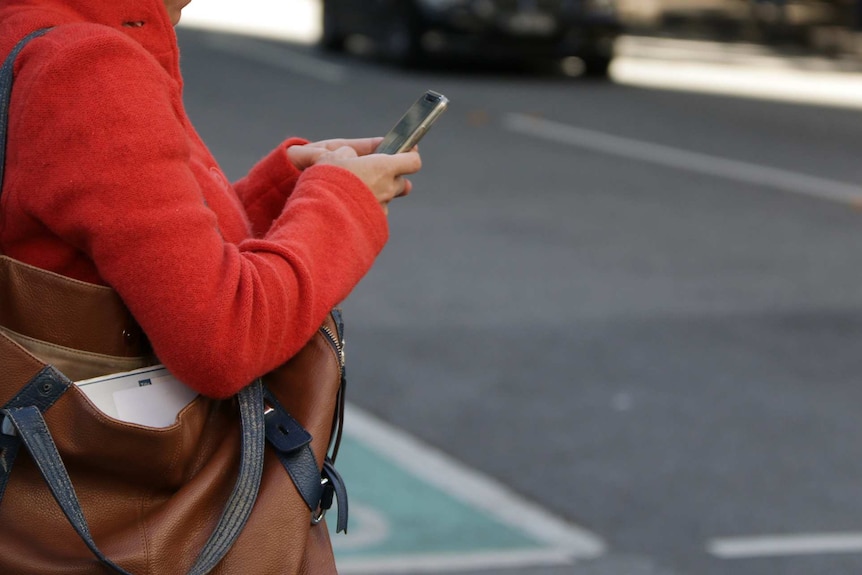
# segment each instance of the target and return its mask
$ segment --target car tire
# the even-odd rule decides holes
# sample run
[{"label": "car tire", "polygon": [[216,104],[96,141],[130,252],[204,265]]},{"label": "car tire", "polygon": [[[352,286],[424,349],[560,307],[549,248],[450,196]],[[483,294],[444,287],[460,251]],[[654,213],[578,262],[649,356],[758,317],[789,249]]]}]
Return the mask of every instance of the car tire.
[{"label": "car tire", "polygon": [[325,1],[322,4],[322,18],[321,35],[319,45],[323,50],[331,52],[342,52],[345,48],[345,35],[339,28],[333,3]]},{"label": "car tire", "polygon": [[609,70],[612,58],[609,56],[593,55],[590,55],[582,57],[584,68],[584,76],[599,79],[607,78],[609,74]]}]

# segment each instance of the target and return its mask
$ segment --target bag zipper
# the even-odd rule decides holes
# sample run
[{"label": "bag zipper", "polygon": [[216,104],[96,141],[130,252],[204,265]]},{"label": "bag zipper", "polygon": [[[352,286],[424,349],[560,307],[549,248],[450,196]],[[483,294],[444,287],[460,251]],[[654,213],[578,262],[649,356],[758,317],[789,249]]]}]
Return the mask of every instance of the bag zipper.
[{"label": "bag zipper", "polygon": [[319,328],[319,330],[325,337],[328,342],[333,348],[339,360],[339,370],[342,371],[345,365],[345,361],[344,342],[328,326],[324,325]]},{"label": "bag zipper", "polygon": [[338,359],[340,384],[336,401],[336,408],[333,421],[328,459],[334,464],[340,445],[342,437],[344,420],[346,383],[346,363],[344,329],[343,319],[340,310],[336,308],[331,311],[331,316],[335,325],[335,331],[326,325],[320,326],[319,331],[334,350]]}]

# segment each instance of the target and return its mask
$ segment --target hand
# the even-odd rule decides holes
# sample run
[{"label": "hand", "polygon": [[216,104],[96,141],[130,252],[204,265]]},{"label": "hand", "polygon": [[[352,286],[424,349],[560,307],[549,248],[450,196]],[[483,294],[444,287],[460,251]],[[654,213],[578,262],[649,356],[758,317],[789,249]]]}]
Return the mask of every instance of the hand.
[{"label": "hand", "polygon": [[329,140],[301,146],[291,146],[288,150],[289,157],[298,168],[303,169],[312,165],[326,164],[338,166],[350,171],[360,179],[374,194],[384,211],[388,214],[388,204],[393,198],[409,194],[413,184],[403,176],[418,172],[421,168],[421,158],[416,148],[411,151],[393,155],[373,153],[383,138],[369,138],[353,140]]},{"label": "hand", "polygon": [[320,156],[327,151],[334,151],[340,148],[347,147],[352,148],[359,157],[373,153],[383,138],[379,137],[374,138],[352,139],[333,139],[310,143],[303,145],[295,145],[287,148],[288,157],[298,170],[303,170],[315,164]]}]

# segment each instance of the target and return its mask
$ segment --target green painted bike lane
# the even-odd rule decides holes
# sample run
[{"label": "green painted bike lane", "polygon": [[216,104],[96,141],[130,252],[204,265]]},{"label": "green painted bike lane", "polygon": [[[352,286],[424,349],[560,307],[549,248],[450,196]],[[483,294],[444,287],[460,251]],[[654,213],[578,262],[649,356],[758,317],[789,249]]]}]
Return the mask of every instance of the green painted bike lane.
[{"label": "green painted bike lane", "polygon": [[495,481],[461,465],[442,453],[349,405],[344,438],[338,458],[338,467],[348,485],[350,522],[348,535],[332,533],[339,573],[410,573],[566,564],[603,555],[605,547],[600,538],[551,514],[514,494]]}]

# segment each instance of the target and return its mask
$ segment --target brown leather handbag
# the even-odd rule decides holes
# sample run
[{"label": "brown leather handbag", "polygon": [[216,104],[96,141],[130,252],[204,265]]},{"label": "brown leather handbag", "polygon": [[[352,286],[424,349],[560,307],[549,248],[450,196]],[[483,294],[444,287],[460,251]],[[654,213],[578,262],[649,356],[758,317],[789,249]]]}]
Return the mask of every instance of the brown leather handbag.
[{"label": "brown leather handbag", "polygon": [[[332,464],[340,436],[344,400],[343,329],[337,310],[293,359],[225,401],[198,396],[180,412],[175,423],[168,428],[151,428],[111,418],[96,408],[72,381],[158,363],[146,339],[116,293],[109,288],[76,281],[0,255],[0,573],[14,575],[68,574],[231,575],[333,574],[337,572],[323,513],[338,496],[338,530],[346,529],[346,501],[343,485]],[[42,30],[21,41],[0,70],[0,139],[4,144],[13,60],[24,43]]]}]

